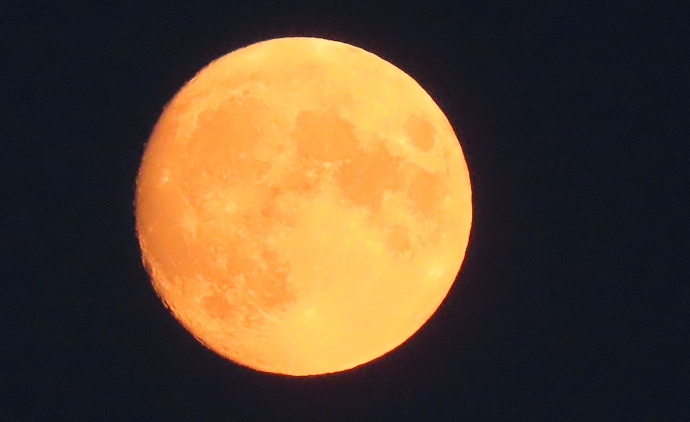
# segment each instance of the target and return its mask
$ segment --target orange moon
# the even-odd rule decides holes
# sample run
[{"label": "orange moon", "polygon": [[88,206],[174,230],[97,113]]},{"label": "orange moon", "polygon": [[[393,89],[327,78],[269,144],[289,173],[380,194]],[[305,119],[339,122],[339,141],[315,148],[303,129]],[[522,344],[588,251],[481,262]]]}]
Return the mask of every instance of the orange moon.
[{"label": "orange moon", "polygon": [[396,348],[416,332],[435,312],[452,286],[464,258],[472,221],[471,187],[468,170],[460,144],[444,113],[418,83],[397,67],[371,53],[348,44],[317,38],[283,38],[259,42],[214,60],[183,87],[166,106],[145,148],[136,184],[136,228],[144,262],[156,292],[179,321],[204,345],[232,361],[261,371],[298,376],[338,372],[364,364]]}]

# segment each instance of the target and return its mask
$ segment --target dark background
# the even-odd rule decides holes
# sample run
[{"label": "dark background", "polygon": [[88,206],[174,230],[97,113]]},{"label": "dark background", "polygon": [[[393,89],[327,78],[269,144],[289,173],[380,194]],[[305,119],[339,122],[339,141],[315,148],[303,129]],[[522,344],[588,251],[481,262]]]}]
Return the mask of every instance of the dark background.
[{"label": "dark background", "polygon": [[[2,76],[0,223],[1,337],[0,420],[118,421],[314,421],[607,420],[689,420],[688,303],[687,169],[688,133],[683,126],[688,117],[687,19],[682,1],[675,4],[615,2],[593,5],[565,1],[487,4],[377,1],[311,6],[284,3],[232,2],[74,1],[3,3],[1,16]],[[163,107],[183,84],[211,60],[250,43],[281,36],[317,36],[351,43],[381,56],[414,77],[444,110],[460,138],[471,173],[475,216],[468,252],[457,281],[439,311],[411,340],[382,358],[348,372],[316,378],[289,378],[260,373],[235,365],[204,348],[174,320],[155,295],[140,260],[133,215],[134,182],[143,147]]]}]

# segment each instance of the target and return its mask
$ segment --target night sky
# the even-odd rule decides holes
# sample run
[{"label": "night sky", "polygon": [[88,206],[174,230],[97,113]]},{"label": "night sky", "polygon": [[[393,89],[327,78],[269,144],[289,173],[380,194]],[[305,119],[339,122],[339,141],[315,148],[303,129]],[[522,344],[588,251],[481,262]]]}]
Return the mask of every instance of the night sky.
[{"label": "night sky", "polygon": [[[688,243],[688,130],[688,24],[681,6],[612,1],[592,7],[569,1],[464,5],[460,2],[317,2],[318,6],[250,1],[227,2],[73,1],[3,3],[0,21],[2,123],[0,127],[0,335],[0,419],[10,421],[248,421],[689,420],[690,381],[685,342],[690,336]],[[473,191],[474,222],[465,261],[448,297],[428,323],[404,345],[374,362],[343,373],[311,378],[291,378],[257,372],[226,360],[200,345],[169,313],[154,292],[142,263],[134,229],[134,183],[144,145],[164,105],[195,73],[215,58],[254,42],[284,36],[315,36],[351,43],[381,56],[414,77],[444,111],[460,139],[470,171]]]}]

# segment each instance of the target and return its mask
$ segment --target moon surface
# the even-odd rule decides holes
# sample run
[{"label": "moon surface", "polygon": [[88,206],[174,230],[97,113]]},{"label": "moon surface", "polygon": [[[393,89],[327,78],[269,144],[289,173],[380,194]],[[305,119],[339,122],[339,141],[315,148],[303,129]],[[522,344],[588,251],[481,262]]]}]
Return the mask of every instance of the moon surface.
[{"label": "moon surface", "polygon": [[207,347],[230,360],[261,371],[299,376],[343,371],[371,361],[397,347],[416,332],[438,308],[452,286],[464,257],[472,221],[471,185],[462,149],[447,118],[423,88],[400,69],[371,53],[348,44],[317,38],[282,38],[257,43],[225,55],[203,69],[178,92],[164,110],[146,146],[136,182],[136,227],[143,260],[158,295],[179,321]]}]

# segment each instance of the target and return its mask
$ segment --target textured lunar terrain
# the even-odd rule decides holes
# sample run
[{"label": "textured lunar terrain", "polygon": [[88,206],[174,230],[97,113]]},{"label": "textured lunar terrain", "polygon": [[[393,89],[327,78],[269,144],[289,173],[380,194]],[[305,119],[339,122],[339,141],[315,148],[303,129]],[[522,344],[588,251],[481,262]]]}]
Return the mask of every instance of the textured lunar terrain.
[{"label": "textured lunar terrain", "polygon": [[472,217],[469,175],[461,149],[449,122],[428,94],[410,76],[369,52],[341,43],[306,38],[273,40],[238,50],[211,63],[183,88],[166,107],[146,147],[137,182],[136,207],[137,230],[144,261],[158,294],[183,325],[209,348],[234,361],[263,371],[305,375],[345,370],[372,360],[400,345],[423,325],[443,300],[456,277],[466,249]]}]

